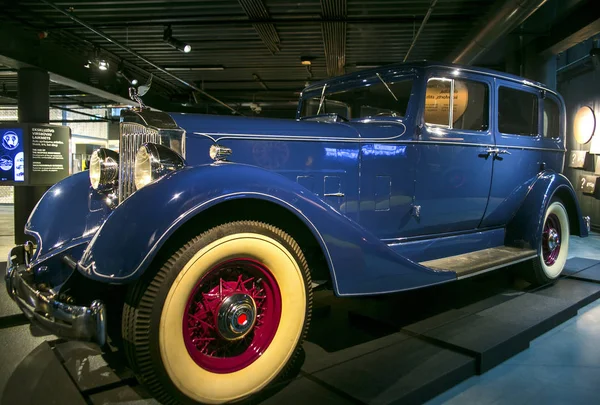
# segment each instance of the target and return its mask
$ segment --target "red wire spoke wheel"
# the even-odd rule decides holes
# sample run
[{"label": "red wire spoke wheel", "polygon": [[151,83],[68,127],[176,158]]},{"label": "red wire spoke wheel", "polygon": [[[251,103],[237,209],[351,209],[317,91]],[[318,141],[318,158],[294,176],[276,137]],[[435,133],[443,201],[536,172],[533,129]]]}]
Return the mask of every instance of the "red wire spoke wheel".
[{"label": "red wire spoke wheel", "polygon": [[540,240],[539,253],[537,258],[522,265],[524,271],[523,276],[534,285],[543,285],[555,281],[563,271],[568,255],[570,231],[568,214],[564,205],[559,199],[553,199],[547,208],[544,217]]},{"label": "red wire spoke wheel", "polygon": [[309,325],[312,303],[312,284],[307,263],[300,247],[293,238],[280,229],[260,222],[240,221],[218,226],[192,239],[159,263],[159,267],[132,286],[127,296],[123,319],[123,336],[125,353],[138,378],[158,400],[165,404],[185,403],[220,404],[257,397],[266,386],[284,380],[294,369],[294,361],[298,356]]},{"label": "red wire spoke wheel", "polygon": [[552,213],[546,218],[542,238],[542,250],[544,262],[548,266],[555,264],[560,252],[561,240],[561,229],[560,222],[556,214]]},{"label": "red wire spoke wheel", "polygon": [[263,264],[248,258],[227,260],[212,269],[199,281],[188,301],[183,322],[183,336],[188,353],[200,367],[218,373],[228,373],[238,371],[246,367],[262,355],[271,342],[279,324],[281,313],[281,294],[274,278],[271,273]]}]

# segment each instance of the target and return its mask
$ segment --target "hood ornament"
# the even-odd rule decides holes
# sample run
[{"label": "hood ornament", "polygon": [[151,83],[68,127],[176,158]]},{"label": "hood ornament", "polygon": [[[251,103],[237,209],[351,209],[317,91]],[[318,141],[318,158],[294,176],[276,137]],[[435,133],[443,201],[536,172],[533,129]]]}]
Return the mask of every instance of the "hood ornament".
[{"label": "hood ornament", "polygon": [[139,105],[140,110],[145,109],[146,107],[141,98],[142,97],[147,94],[151,87],[152,83],[153,75],[151,74],[146,84],[142,85],[137,88],[133,87],[129,87],[129,96],[131,100],[136,101]]}]

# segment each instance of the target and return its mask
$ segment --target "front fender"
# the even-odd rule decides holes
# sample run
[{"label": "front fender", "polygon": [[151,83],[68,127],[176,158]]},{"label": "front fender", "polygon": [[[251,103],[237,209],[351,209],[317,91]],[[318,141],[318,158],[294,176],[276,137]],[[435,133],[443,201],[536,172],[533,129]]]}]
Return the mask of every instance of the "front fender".
[{"label": "front fender", "polygon": [[252,198],[263,199],[283,206],[304,222],[321,246],[330,268],[335,291],[340,295],[369,294],[389,292],[435,284],[455,279],[455,273],[431,271],[398,255],[378,239],[322,201],[315,195],[294,182],[276,173],[252,166],[229,163],[187,167],[137,191],[116,208],[91,241],[78,265],[79,270],[90,278],[113,283],[128,283],[140,277],[165,241],[182,225],[202,211],[222,202],[237,198]]},{"label": "front fender", "polygon": [[80,172],[64,179],[50,188],[42,197],[31,214],[25,226],[25,233],[33,236],[37,241],[38,247],[34,258],[34,264],[69,248],[89,241],[100,227],[111,211],[109,207],[104,201],[105,197],[93,190],[90,185],[88,172]]},{"label": "front fender", "polygon": [[563,174],[547,171],[540,174],[535,182],[531,185],[523,204],[506,227],[506,244],[526,245],[541,252],[541,240],[545,211],[554,197],[560,198],[566,206],[570,222],[571,234],[587,238],[588,233],[575,192],[571,183]]}]

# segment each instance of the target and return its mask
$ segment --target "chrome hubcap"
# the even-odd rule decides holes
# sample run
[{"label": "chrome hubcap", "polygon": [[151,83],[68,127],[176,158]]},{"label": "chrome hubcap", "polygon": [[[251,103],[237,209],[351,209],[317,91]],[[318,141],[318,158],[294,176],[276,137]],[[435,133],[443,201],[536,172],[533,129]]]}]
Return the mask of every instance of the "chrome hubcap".
[{"label": "chrome hubcap", "polygon": [[225,339],[230,340],[236,340],[241,339],[251,331],[256,321],[256,305],[252,297],[246,294],[234,294],[224,299],[219,308],[217,316],[217,322],[219,334]]},{"label": "chrome hubcap", "polygon": [[559,234],[556,229],[553,228],[549,230],[548,235],[548,246],[550,250],[554,250],[556,247],[560,246],[560,239]]}]

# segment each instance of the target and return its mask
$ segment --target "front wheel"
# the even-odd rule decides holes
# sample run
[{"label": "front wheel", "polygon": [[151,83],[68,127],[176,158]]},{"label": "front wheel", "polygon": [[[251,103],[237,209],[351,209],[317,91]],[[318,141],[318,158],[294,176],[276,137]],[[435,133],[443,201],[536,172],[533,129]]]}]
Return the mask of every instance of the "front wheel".
[{"label": "front wheel", "polygon": [[526,278],[535,285],[543,285],[555,281],[563,271],[567,260],[568,253],[570,232],[568,216],[566,209],[560,200],[553,200],[548,207],[545,214],[541,238],[540,255],[530,263],[526,263],[527,269]]},{"label": "front wheel", "polygon": [[128,295],[124,309],[123,332],[126,356],[140,381],[163,403],[195,403],[218,404],[252,397],[270,383],[283,378],[290,369],[309,326],[312,298],[310,273],[302,251],[296,242],[282,230],[260,222],[241,221],[218,226],[191,240],[165,261],[157,271],[134,285]]}]

